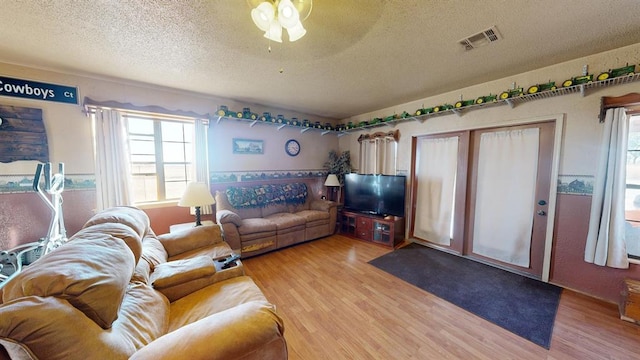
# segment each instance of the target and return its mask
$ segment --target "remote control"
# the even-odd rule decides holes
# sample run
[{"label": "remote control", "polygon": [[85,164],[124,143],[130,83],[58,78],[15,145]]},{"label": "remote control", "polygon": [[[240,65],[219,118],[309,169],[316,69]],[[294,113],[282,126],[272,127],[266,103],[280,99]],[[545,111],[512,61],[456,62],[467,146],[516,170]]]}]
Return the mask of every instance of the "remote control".
[{"label": "remote control", "polygon": [[222,263],[221,268],[222,269],[226,269],[233,266],[236,263],[234,262],[240,258],[240,255],[236,254],[233,254]]}]

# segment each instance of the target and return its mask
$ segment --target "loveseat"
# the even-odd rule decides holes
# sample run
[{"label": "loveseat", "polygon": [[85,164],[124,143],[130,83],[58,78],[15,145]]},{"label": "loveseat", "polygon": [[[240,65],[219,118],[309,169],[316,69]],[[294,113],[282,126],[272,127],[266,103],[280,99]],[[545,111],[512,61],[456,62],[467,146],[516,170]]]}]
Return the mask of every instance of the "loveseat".
[{"label": "loveseat", "polygon": [[156,236],[149,226],[149,219],[143,211],[130,207],[119,207],[106,210],[93,216],[67,243],[38,259],[0,289],[0,359],[287,359],[287,352],[282,321],[255,283],[244,274],[241,261],[232,262],[232,267],[223,270],[215,263],[231,254],[231,249],[221,238],[219,226],[202,226],[175,233]]},{"label": "loveseat", "polygon": [[221,228],[224,240],[228,243],[234,251],[240,254],[243,258],[263,253],[302,242],[334,234],[337,215],[337,203],[320,199],[313,199],[305,182],[297,182],[246,186],[231,186],[222,191],[217,191],[215,196],[216,204],[216,220]]}]

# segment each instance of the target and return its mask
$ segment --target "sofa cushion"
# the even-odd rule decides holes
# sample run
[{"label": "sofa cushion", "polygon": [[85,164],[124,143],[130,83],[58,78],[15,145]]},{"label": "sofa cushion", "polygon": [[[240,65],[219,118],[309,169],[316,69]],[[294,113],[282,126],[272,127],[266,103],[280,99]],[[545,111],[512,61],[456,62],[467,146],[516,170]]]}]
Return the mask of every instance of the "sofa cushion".
[{"label": "sofa cushion", "polygon": [[65,300],[55,297],[24,297],[0,306],[0,344],[8,345],[12,358],[19,359],[110,359],[126,359],[136,351],[165,333],[168,327],[169,305],[166,298],[145,284],[132,284],[124,297],[118,318],[110,330],[105,331]]},{"label": "sofa cushion", "polygon": [[267,217],[273,214],[284,213],[289,213],[289,208],[287,204],[282,203],[280,204],[276,204],[267,206],[263,208],[262,209],[262,217]]},{"label": "sofa cushion", "polygon": [[55,296],[67,301],[103,328],[110,328],[117,316],[125,292],[134,271],[135,263],[133,255],[124,241],[107,234],[89,233],[85,239],[82,235],[88,229],[83,229],[69,242],[44,256],[26,268],[4,286],[2,294],[4,303],[27,296]]},{"label": "sofa cushion", "polygon": [[215,266],[212,259],[204,256],[200,256],[194,258],[167,262],[156,266],[155,270],[151,275],[150,279],[154,288],[164,288],[169,287],[195,279],[214,274],[216,271]]},{"label": "sofa cushion", "polygon": [[306,221],[308,227],[310,223],[321,220],[324,221],[328,221],[330,218],[330,214],[327,212],[315,210],[302,210],[304,211],[297,212],[295,215],[303,217]]},{"label": "sofa cushion", "polygon": [[103,210],[92,217],[84,224],[83,228],[89,227],[93,225],[104,223],[121,223],[130,227],[135,230],[142,239],[150,228],[150,222],[146,213],[140,209],[129,206],[119,206]]},{"label": "sofa cushion", "polygon": [[267,301],[264,295],[250,277],[246,276],[239,276],[220,282],[218,282],[199,290],[173,302],[170,306],[170,322],[168,331],[170,332],[189,324],[195,321],[231,308],[241,304],[253,301]]},{"label": "sofa cushion", "polygon": [[238,229],[238,231],[241,235],[258,233],[267,232],[274,232],[277,228],[275,223],[267,219],[259,218],[250,218],[248,219],[243,219],[242,224]]},{"label": "sofa cushion", "polygon": [[0,307],[0,344],[5,345],[12,359],[82,360],[87,359],[126,359],[136,350],[133,346],[119,343],[117,338],[110,336],[104,336],[104,330],[65,300],[55,297],[43,297],[31,296],[17,299]]},{"label": "sofa cushion", "polygon": [[202,225],[175,232],[160,235],[156,238],[161,242],[170,258],[177,255],[193,249],[217,243],[222,242],[222,237],[220,228],[216,225]]},{"label": "sofa cushion", "polygon": [[168,258],[168,255],[163,246],[157,238],[148,236],[143,239],[142,248],[143,249],[141,257],[143,259],[150,265],[151,271],[153,271],[157,265],[166,262]]},{"label": "sofa cushion", "polygon": [[131,252],[133,253],[135,261],[137,262],[141,255],[142,251],[142,241],[141,239],[135,230],[125,224],[119,223],[99,223],[89,227],[85,227],[79,232],[73,235],[69,240],[70,241],[80,240],[85,241],[89,239],[101,239],[107,234],[119,239],[123,240]]},{"label": "sofa cushion", "polygon": [[284,212],[286,213],[277,213],[264,217],[276,224],[276,228],[278,233],[286,230],[291,228],[295,228],[300,226],[304,226],[307,220],[302,216]]}]

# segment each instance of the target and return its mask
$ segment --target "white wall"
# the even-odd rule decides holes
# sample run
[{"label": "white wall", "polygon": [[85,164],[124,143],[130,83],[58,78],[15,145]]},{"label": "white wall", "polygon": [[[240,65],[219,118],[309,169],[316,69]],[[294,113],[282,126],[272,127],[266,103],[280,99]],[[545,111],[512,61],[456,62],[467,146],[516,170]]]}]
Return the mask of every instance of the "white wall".
[{"label": "white wall", "polygon": [[[221,136],[220,141],[214,144],[219,155],[216,161],[220,171],[237,170],[280,170],[321,169],[330,149],[337,149],[338,143],[335,135],[320,136],[319,132],[312,131],[302,134],[297,130],[284,129],[278,132],[274,126],[258,125],[250,128],[246,123],[235,124],[226,120],[214,126],[215,132]],[[286,118],[296,117],[314,122],[319,121],[323,124],[329,120],[295,112],[252,104],[237,103],[231,100],[121,80],[75,75],[0,63],[0,73],[4,76],[77,87],[79,91],[80,105],[85,96],[98,101],[107,101],[111,100],[141,106],[155,105],[171,110],[193,111],[199,114],[215,114],[219,105],[226,105],[233,110],[242,110],[243,107],[250,106],[252,111],[259,113],[269,111],[273,114],[283,114]],[[43,119],[48,138],[50,159],[52,163],[64,162],[66,174],[94,174],[94,166],[91,121],[83,112],[83,106],[0,96],[0,104],[5,105],[38,108],[43,110]],[[231,141],[232,137],[252,138],[265,140],[265,155],[232,155],[231,150]],[[29,161],[19,161],[10,163],[0,163],[0,175],[32,175],[37,162]],[[293,159],[284,153],[284,142],[291,137],[296,139],[302,144],[302,153]]]},{"label": "white wall", "polygon": [[[596,89],[587,92],[583,98],[579,93],[522,103],[513,108],[507,105],[469,111],[460,116],[454,114],[429,118],[423,123],[415,121],[399,123],[396,128],[400,130],[400,138],[398,154],[398,169],[410,173],[411,151],[411,137],[418,135],[485,126],[497,122],[519,119],[535,118],[555,114],[564,114],[566,119],[563,135],[559,174],[563,175],[594,175],[596,168],[595,159],[600,140],[601,128],[598,119],[601,96],[618,96],[633,92],[640,92],[640,81],[628,84]],[[461,94],[465,100],[491,94],[497,94],[511,88],[513,82],[526,90],[529,86],[554,80],[558,86],[565,80],[582,74],[583,65],[588,65],[589,71],[596,76],[602,71],[623,66],[627,63],[634,64],[640,69],[640,43],[634,45],[529,72],[435,96],[363,114],[345,120],[342,122],[370,120],[375,117],[383,117],[404,111],[414,113],[416,109],[440,105],[446,103],[453,104],[460,99]],[[351,150],[352,162],[357,167],[359,148],[357,138],[361,131],[339,138],[340,150]],[[372,129],[368,132],[387,131],[386,127]]]}]

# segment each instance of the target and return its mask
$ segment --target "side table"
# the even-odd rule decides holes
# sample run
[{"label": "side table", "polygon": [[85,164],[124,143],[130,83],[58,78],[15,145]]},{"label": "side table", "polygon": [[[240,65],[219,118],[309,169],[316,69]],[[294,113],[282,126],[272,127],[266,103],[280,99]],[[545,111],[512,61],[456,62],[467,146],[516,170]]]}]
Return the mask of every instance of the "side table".
[{"label": "side table", "polygon": [[[195,227],[195,222],[191,222],[189,223],[185,223],[170,225],[170,233],[174,233],[180,231]],[[204,220],[206,221],[201,221],[202,225],[214,225],[214,222],[210,220]]]}]

